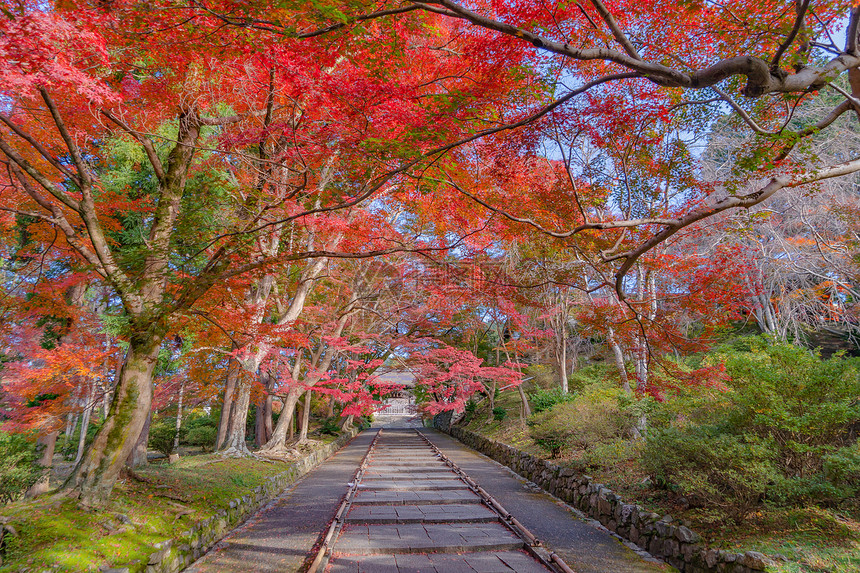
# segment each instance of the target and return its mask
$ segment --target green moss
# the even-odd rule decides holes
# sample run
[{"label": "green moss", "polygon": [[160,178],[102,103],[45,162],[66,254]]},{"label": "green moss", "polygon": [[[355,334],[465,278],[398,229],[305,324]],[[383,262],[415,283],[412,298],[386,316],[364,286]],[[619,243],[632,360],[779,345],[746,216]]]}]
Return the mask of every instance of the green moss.
[{"label": "green moss", "polygon": [[[174,465],[152,465],[137,472],[145,481],[127,478],[118,482],[111,500],[97,512],[82,511],[72,499],[46,497],[35,501],[15,503],[0,509],[0,515],[10,518],[10,523],[20,534],[9,543],[0,573],[11,573],[26,567],[36,570],[57,566],[63,571],[92,572],[106,565],[117,566],[143,560],[155,550],[153,545],[187,530],[194,522],[210,517],[234,499],[250,493],[268,477],[286,471],[290,467],[283,463],[270,463],[249,459],[222,459],[215,455],[201,455],[182,459]],[[126,516],[133,522],[126,526],[118,516]]]}]

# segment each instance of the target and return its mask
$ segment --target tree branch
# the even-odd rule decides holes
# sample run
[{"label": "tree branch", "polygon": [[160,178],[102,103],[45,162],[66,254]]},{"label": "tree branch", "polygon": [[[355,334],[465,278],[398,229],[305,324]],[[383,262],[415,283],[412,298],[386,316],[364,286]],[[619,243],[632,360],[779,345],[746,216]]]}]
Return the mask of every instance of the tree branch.
[{"label": "tree branch", "polygon": [[615,38],[624,49],[626,53],[636,60],[643,60],[633,45],[620,28],[612,15],[601,0],[591,0],[592,4],[606,23]]},{"label": "tree branch", "polygon": [[642,244],[633,249],[604,259],[604,262],[623,259],[623,263],[615,275],[615,288],[619,297],[623,300],[624,296],[622,285],[623,278],[641,256],[682,229],[699,221],[730,209],[739,208],[749,208],[761,203],[783,188],[790,188],[854,173],[860,171],[860,158],[794,177],[778,176],[773,178],[762,188],[754,192],[741,196],[732,196],[695,210],[675,220]]},{"label": "tree branch", "polygon": [[81,208],[80,202],[73,198],[42,173],[34,167],[25,159],[0,136],[0,149],[14,164],[33,178],[42,187],[55,198],[68,207],[76,212],[80,212]]},{"label": "tree branch", "polygon": [[71,136],[53,100],[45,88],[40,87],[39,91],[48,108],[56,126],[69,151],[71,157],[78,171],[82,185],[80,186],[85,198],[89,195],[89,187],[92,182],[92,178],[88,168],[81,155],[78,147],[74,140]]},{"label": "tree branch", "polygon": [[797,12],[797,16],[793,28],[785,40],[779,47],[771,61],[770,66],[771,70],[776,70],[779,66],[779,62],[781,58],[794,41],[804,22],[805,16],[810,4],[810,0],[804,0],[798,5]]},{"label": "tree branch", "polygon": [[17,135],[29,143],[35,149],[54,167],[64,175],[80,186],[80,179],[70,170],[63,165],[45,148],[31,136],[16,125],[9,117],[4,114],[0,113],[0,120],[4,123]]},{"label": "tree branch", "polygon": [[164,169],[160,159],[154,147],[152,140],[137,130],[134,129],[108,111],[100,110],[103,115],[118,126],[124,131],[136,139],[143,147],[149,161],[159,182],[163,184],[165,177]]}]

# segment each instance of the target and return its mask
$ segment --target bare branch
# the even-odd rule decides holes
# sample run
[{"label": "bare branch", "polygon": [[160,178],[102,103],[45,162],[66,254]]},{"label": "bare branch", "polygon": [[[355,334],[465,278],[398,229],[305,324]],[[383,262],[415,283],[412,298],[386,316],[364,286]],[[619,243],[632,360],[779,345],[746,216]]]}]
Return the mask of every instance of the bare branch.
[{"label": "bare branch", "polygon": [[96,254],[81,240],[77,232],[67,220],[60,207],[41,195],[36,188],[31,185],[26,176],[21,170],[16,162],[12,161],[8,164],[15,181],[19,183],[25,193],[51,215],[34,215],[59,227],[65,235],[67,241],[87,262],[91,264],[96,272],[103,277],[108,278],[104,268]]},{"label": "bare branch", "polygon": [[486,201],[464,189],[451,179],[443,180],[433,179],[440,182],[446,183],[462,194],[465,195],[485,208],[514,222],[526,224],[533,227],[542,233],[555,238],[567,238],[587,230],[608,230],[633,227],[652,224],[663,225],[671,225],[675,220],[658,218],[642,219],[631,219],[615,221],[587,222],[571,229],[560,232],[547,229],[539,223],[530,218],[518,217],[502,209],[495,207]]},{"label": "bare branch", "polygon": [[721,100],[729,104],[732,108],[754,132],[760,135],[778,135],[779,131],[769,131],[761,127],[737,102],[721,89],[715,86],[711,88],[720,95]]},{"label": "bare branch", "polygon": [[582,61],[599,60],[614,62],[638,73],[656,84],[669,87],[684,87],[698,89],[712,86],[723,80],[736,75],[744,75],[748,80],[743,92],[747,97],[758,97],[767,93],[796,93],[819,87],[835,75],[860,65],[860,55],[851,52],[839,55],[822,66],[807,66],[792,74],[771,73],[769,63],[757,57],[744,55],[723,59],[703,69],[691,71],[678,70],[665,65],[635,58],[625,52],[604,48],[576,48],[567,43],[558,42],[527,30],[471,11],[450,0],[427,0],[425,4],[437,4],[478,26],[505,34],[533,44],[537,48]]},{"label": "bare branch", "polygon": [[78,147],[74,140],[71,136],[53,100],[45,88],[40,87],[39,91],[49,110],[56,126],[68,149],[74,163],[78,171],[80,180],[83,184],[80,186],[86,198],[89,192],[88,188],[92,182],[92,178],[88,168],[81,155]]},{"label": "bare branch", "polygon": [[31,136],[15,124],[9,117],[4,114],[0,113],[0,120],[4,123],[17,135],[29,143],[35,149],[54,167],[64,175],[75,182],[80,185],[80,179],[67,168],[63,165],[43,146]]},{"label": "bare branch", "polygon": [[630,41],[618,25],[617,22],[601,0],[591,0],[592,4],[606,23],[615,38],[624,49],[626,53],[636,60],[643,60],[638,52]]},{"label": "bare branch", "polygon": [[71,209],[77,212],[81,210],[80,202],[73,198],[67,193],[42,173],[34,167],[25,159],[0,136],[0,150],[18,167],[32,177],[34,180],[54,197]]},{"label": "bare branch", "polygon": [[793,177],[781,176],[772,178],[765,186],[754,192],[739,196],[730,196],[711,205],[701,207],[674,221],[643,243],[631,250],[606,258],[604,262],[623,259],[623,263],[615,275],[615,287],[618,295],[623,301],[624,297],[622,286],[623,278],[641,256],[682,229],[699,221],[730,209],[752,207],[766,200],[783,188],[790,188],[854,173],[860,171],[860,158]]}]

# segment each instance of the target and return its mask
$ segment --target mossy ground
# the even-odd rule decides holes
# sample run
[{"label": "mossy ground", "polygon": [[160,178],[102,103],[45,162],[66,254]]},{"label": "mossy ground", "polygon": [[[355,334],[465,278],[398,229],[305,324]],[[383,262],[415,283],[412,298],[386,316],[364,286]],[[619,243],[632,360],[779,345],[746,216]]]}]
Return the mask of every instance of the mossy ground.
[{"label": "mossy ground", "polygon": [[[9,539],[0,573],[53,570],[78,572],[97,571],[104,565],[117,566],[142,561],[155,550],[153,545],[187,530],[193,523],[211,516],[228,505],[231,500],[249,493],[269,477],[287,470],[288,464],[245,458],[221,458],[216,453],[182,458],[173,465],[154,463],[135,472],[141,479],[125,476],[118,482],[110,502],[98,511],[86,511],[79,508],[74,500],[48,495],[34,501],[14,503],[0,508],[0,518],[6,518],[19,534]],[[324,435],[320,440],[331,441],[333,437]]]},{"label": "mossy ground", "polygon": [[[617,458],[605,461],[603,467],[587,467],[584,471],[619,494],[625,501],[638,504],[651,511],[689,521],[695,530],[704,536],[710,546],[739,551],[755,550],[770,555],[783,555],[788,561],[780,561],[775,573],[855,573],[860,571],[860,522],[857,517],[818,507],[794,508],[780,508],[764,507],[740,525],[713,522],[704,512],[686,511],[673,503],[673,499],[650,485],[646,473],[636,459],[636,444],[620,445]],[[521,402],[517,391],[505,391],[495,399],[495,406],[502,406],[509,413],[503,421],[494,420],[484,400],[468,420],[466,428],[529,453],[549,459],[549,455],[529,437],[527,427],[520,419]],[[568,465],[581,470],[582,451],[568,451],[552,461],[561,465]]]}]

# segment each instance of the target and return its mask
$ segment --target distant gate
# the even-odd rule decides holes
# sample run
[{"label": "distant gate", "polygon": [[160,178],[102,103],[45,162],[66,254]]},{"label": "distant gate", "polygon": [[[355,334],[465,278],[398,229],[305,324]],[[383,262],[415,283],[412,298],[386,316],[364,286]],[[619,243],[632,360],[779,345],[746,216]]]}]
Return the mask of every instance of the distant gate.
[{"label": "distant gate", "polygon": [[413,415],[417,413],[414,396],[408,391],[401,390],[393,393],[388,396],[379,407],[376,412],[376,416],[394,416]]}]

